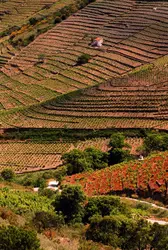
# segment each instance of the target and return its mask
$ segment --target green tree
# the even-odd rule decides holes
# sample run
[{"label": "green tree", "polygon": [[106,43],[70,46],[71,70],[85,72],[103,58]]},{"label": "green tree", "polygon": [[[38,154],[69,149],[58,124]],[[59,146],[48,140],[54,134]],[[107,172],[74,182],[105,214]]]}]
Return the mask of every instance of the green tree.
[{"label": "green tree", "polygon": [[150,153],[152,151],[163,151],[168,150],[168,134],[164,133],[157,133],[152,132],[148,133],[144,140],[144,142],[143,146],[144,150],[146,153]]},{"label": "green tree", "polygon": [[108,166],[108,153],[104,152],[103,152],[100,150],[93,147],[92,147],[85,149],[86,156],[89,162],[90,162],[91,168],[95,170],[98,169],[104,168]]},{"label": "green tree", "polygon": [[152,151],[157,150],[161,151],[164,150],[163,143],[164,145],[164,141],[163,137],[164,138],[162,134],[154,133],[149,133],[144,140],[144,148],[147,153],[151,152]]},{"label": "green tree", "polygon": [[93,148],[87,148],[86,150],[82,151],[75,149],[69,152],[64,154],[62,158],[67,168],[67,174],[69,175],[81,172],[90,170],[91,169],[99,169],[104,168],[108,166],[108,153],[103,152],[97,149],[92,147]]},{"label": "green tree", "polygon": [[164,134],[163,137],[163,150],[168,150],[168,134]]},{"label": "green tree", "polygon": [[[86,234],[87,239],[88,239],[110,245],[115,248],[119,248],[123,250],[143,250],[147,248],[151,243],[152,237],[150,233],[151,228],[150,224],[146,221],[142,220],[136,221],[123,215],[116,215],[114,216],[97,217],[93,217],[93,218],[87,231]],[[166,249],[164,248],[159,248],[162,249]]]},{"label": "green tree", "polygon": [[50,189],[46,189],[45,187],[45,189],[41,188],[38,190],[38,194],[42,196],[46,196],[47,198],[52,199],[55,197],[56,193],[56,191]]},{"label": "green tree", "polygon": [[69,175],[81,172],[88,170],[91,166],[89,162],[87,160],[85,156],[85,152],[83,152],[77,149],[75,149],[69,152],[64,154],[62,158],[67,167],[67,174]]},{"label": "green tree", "polygon": [[34,231],[29,231],[13,226],[9,226],[7,227],[1,227],[0,230],[0,249],[3,250],[40,250],[40,244],[36,234]]},{"label": "green tree", "polygon": [[124,150],[120,148],[113,148],[115,149],[111,149],[109,153],[110,153],[109,158],[109,164],[116,164],[127,160],[127,161],[132,159],[132,155],[131,157],[130,152],[129,150]]},{"label": "green tree", "polygon": [[60,195],[57,196],[53,204],[57,212],[62,212],[63,215],[65,219],[65,222],[69,223],[82,222],[83,217],[84,215],[84,211],[83,204],[85,200],[85,196],[80,186],[65,186],[62,191]]},{"label": "green tree", "polygon": [[151,250],[153,249],[158,250],[165,249],[163,250],[168,250],[168,225],[159,225],[158,223],[154,223],[152,226],[151,230],[152,240],[150,244],[151,246]]},{"label": "green tree", "polygon": [[122,249],[125,250],[143,250],[147,248],[147,246],[149,246],[151,242],[152,238],[150,234],[150,230],[151,230],[150,224],[146,221],[142,219],[136,223],[132,224],[132,227],[130,231],[129,230],[129,234],[125,234],[124,240],[121,246]]},{"label": "green tree", "polygon": [[111,135],[109,144],[113,149],[117,148],[121,148],[122,149],[125,145],[125,141],[124,143],[125,137],[123,134],[124,133],[116,132],[118,133],[114,133]]},{"label": "green tree", "polygon": [[45,188],[47,186],[46,181],[44,178],[40,177],[39,177],[35,180],[34,185],[36,187]]},{"label": "green tree", "polygon": [[1,173],[2,178],[5,180],[10,181],[14,178],[15,174],[13,170],[11,169],[4,169]]},{"label": "green tree", "polygon": [[113,133],[110,138],[109,146],[111,146],[111,149],[109,151],[109,164],[116,164],[122,162],[126,160],[131,160],[132,158],[131,154],[130,156],[130,151],[128,150],[123,149],[124,145],[125,147],[129,147],[129,145],[124,142],[125,140],[125,135],[124,137],[123,133],[117,132],[118,133]]},{"label": "green tree", "polygon": [[110,245],[116,249],[116,248],[120,248],[123,244],[123,242],[125,234],[130,234],[129,229],[130,231],[134,222],[130,219],[129,219],[125,216],[121,215],[117,215],[115,216],[106,216],[102,218],[100,217],[94,217],[91,221],[90,225],[86,233],[86,238],[97,242],[101,242],[105,244]]},{"label": "green tree", "polygon": [[106,196],[102,197],[93,197],[89,199],[87,204],[85,206],[85,213],[84,222],[88,222],[90,218],[96,215],[99,215],[103,217],[109,215],[125,214],[130,215],[130,212],[127,206],[123,203],[121,203],[119,198],[118,197],[110,196]]}]

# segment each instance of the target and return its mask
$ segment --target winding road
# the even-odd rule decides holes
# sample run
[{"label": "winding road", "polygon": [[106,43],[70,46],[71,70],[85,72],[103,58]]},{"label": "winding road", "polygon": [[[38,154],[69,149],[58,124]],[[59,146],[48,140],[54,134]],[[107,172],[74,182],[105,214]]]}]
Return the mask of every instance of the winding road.
[{"label": "winding road", "polygon": [[[129,200],[136,201],[142,203],[147,204],[153,207],[167,211],[168,211],[168,208],[163,207],[156,205],[156,204],[145,201],[140,200],[127,197],[124,197],[124,199]],[[151,224],[157,223],[161,225],[168,225],[168,222],[162,220],[152,219],[150,218],[146,220],[151,223],[153,223]],[[123,198],[121,197],[120,197],[121,199]]]}]

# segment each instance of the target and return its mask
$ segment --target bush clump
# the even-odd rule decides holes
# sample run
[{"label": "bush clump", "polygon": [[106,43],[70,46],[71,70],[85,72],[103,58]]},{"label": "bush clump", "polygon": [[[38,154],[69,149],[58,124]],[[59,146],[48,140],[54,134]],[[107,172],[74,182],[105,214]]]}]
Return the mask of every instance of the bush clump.
[{"label": "bush clump", "polygon": [[29,19],[29,21],[30,25],[34,25],[39,21],[35,18],[33,17]]},{"label": "bush clump", "polygon": [[87,54],[82,54],[82,55],[78,57],[77,61],[77,65],[82,65],[88,63],[91,58],[91,56]]},{"label": "bush clump", "polygon": [[151,132],[147,134],[144,140],[143,148],[146,154],[150,153],[152,151],[163,151],[168,150],[168,134],[164,133]]},{"label": "bush clump", "polygon": [[137,220],[132,219],[127,217],[123,215],[114,215],[112,216],[98,217],[94,217],[91,221],[90,225],[86,232],[86,238],[97,242],[101,242],[108,245],[112,246],[116,249],[129,250],[141,250],[145,249],[162,250],[160,249],[168,250],[168,225],[163,226],[156,223],[152,225],[143,219]]},{"label": "bush clump", "polygon": [[67,168],[67,174],[69,175],[81,172],[90,170],[94,170],[104,168],[108,166],[108,153],[103,152],[95,148],[88,148],[83,151],[81,151],[77,149],[75,149],[69,152],[64,154],[62,158]]},{"label": "bush clump", "polygon": [[33,223],[38,230],[40,232],[48,228],[58,228],[64,224],[64,219],[62,215],[60,214],[54,214],[49,212],[41,211],[40,212],[36,212],[35,215],[33,219]]},{"label": "bush clump", "polygon": [[34,213],[38,211],[44,211],[46,212],[50,211],[52,212],[54,208],[53,207],[51,204],[52,200],[48,199],[47,197],[41,196],[36,193],[22,191],[16,190],[12,190],[8,188],[3,188],[1,189],[0,202],[1,206],[4,207],[6,206],[13,211],[18,214],[30,213]]},{"label": "bush clump", "polygon": [[91,218],[96,215],[104,217],[105,216],[123,214],[130,215],[131,213],[128,207],[123,203],[121,203],[119,198],[118,197],[110,196],[106,196],[102,197],[93,197],[89,199],[87,204],[85,206],[85,215],[84,222],[87,223],[88,223]]},{"label": "bush clump", "polygon": [[12,181],[14,179],[15,175],[14,171],[11,169],[7,169],[9,168],[5,169],[1,172],[1,174],[2,178],[7,181]]},{"label": "bush clump", "polygon": [[0,230],[0,249],[3,250],[40,250],[40,243],[35,232],[31,230],[32,231],[25,230],[25,229],[14,226],[9,226],[7,227],[1,227]]}]

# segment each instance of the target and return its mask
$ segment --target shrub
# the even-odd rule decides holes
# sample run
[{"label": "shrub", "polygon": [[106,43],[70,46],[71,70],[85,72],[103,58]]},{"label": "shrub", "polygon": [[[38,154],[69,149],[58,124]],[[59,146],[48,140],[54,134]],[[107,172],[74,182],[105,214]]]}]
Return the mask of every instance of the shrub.
[{"label": "shrub", "polygon": [[91,56],[87,54],[82,54],[82,55],[78,57],[77,64],[78,65],[80,65],[88,63],[91,58]]},{"label": "shrub", "polygon": [[11,169],[4,169],[1,173],[2,178],[7,181],[10,181],[14,178],[15,174],[13,170]]},{"label": "shrub", "polygon": [[90,198],[88,202],[85,207],[85,213],[84,222],[88,222],[90,218],[96,215],[99,215],[103,217],[109,215],[115,214],[116,215],[121,213],[124,214],[130,215],[130,212],[126,205],[120,202],[120,200],[118,197],[110,196],[106,196],[102,197],[94,197]]},{"label": "shrub", "polygon": [[4,220],[8,220],[8,222],[12,225],[16,225],[18,224],[18,220],[17,215],[6,207],[0,207],[0,217]]},{"label": "shrub", "polygon": [[38,61],[41,63],[43,63],[45,58],[45,55],[43,54],[39,54],[38,57]]},{"label": "shrub", "polygon": [[40,250],[40,245],[39,241],[35,232],[31,230],[31,231],[24,230],[24,229],[13,226],[10,226],[6,227],[1,227],[0,230],[0,249],[3,250]]},{"label": "shrub", "polygon": [[63,177],[67,175],[67,167],[65,166],[61,166],[63,167],[58,167],[54,172],[54,176],[56,179],[57,180],[60,182],[62,181]]},{"label": "shrub", "polygon": [[33,17],[29,19],[29,21],[30,25],[34,25],[39,21],[35,18]]},{"label": "shrub", "polygon": [[145,211],[149,210],[152,206],[153,205],[141,202],[138,202],[136,205],[137,210],[138,209],[145,210]]},{"label": "shrub", "polygon": [[27,40],[29,41],[27,42],[31,42],[35,39],[35,35],[33,34],[29,36]]},{"label": "shrub", "polygon": [[57,228],[63,225],[64,223],[64,219],[62,215],[60,214],[54,214],[47,212],[41,211],[43,212],[39,211],[41,212],[36,212],[34,217],[33,220],[33,224],[37,227],[38,231],[40,231],[44,230],[48,228]]},{"label": "shrub", "polygon": [[40,177],[39,177],[35,180],[34,185],[36,187],[44,188],[48,185],[46,185],[46,180],[44,178]]},{"label": "shrub", "polygon": [[30,173],[28,174],[27,174],[23,177],[24,178],[18,181],[19,183],[20,184],[24,186],[34,186],[35,180],[34,176],[32,176],[34,175]]},{"label": "shrub", "polygon": [[55,16],[54,24],[60,23],[62,21],[61,17],[57,16],[56,18]]},{"label": "shrub", "polygon": [[123,238],[126,233],[129,235],[133,224],[133,221],[125,217],[126,216],[106,216],[103,218],[98,217],[91,221],[91,223],[86,233],[86,238],[97,242],[101,242],[105,244],[113,246],[115,248],[121,247],[122,246]]},{"label": "shrub", "polygon": [[155,223],[152,225],[151,232],[152,240],[150,244],[151,245],[151,249],[159,250],[164,249],[164,250],[168,250],[168,225],[166,225],[162,226],[157,223]]},{"label": "shrub", "polygon": [[42,196],[46,196],[47,198],[52,199],[56,194],[56,192],[50,189],[48,189],[44,188],[46,189],[41,188],[43,189],[40,188],[38,192],[38,194]]},{"label": "shrub", "polygon": [[141,220],[137,222],[122,215],[118,216],[107,216],[103,218],[95,218],[91,222],[90,226],[87,231],[86,234],[87,239],[92,239],[93,241],[102,242],[102,243],[110,245],[115,248],[119,248],[123,250],[136,250],[134,249],[140,250],[145,249],[150,245],[152,237],[150,235],[151,231],[151,227],[149,223],[147,221]]},{"label": "shrub", "polygon": [[168,135],[166,133],[160,134],[162,133],[153,133],[151,132],[150,134],[149,132],[144,140],[144,150],[148,153],[150,153],[152,151],[163,151],[168,149]]}]

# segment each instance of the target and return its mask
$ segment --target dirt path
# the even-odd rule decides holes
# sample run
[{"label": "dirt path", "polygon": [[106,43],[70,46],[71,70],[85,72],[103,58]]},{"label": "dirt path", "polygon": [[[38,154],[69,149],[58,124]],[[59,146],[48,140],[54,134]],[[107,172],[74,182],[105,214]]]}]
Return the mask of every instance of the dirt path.
[{"label": "dirt path", "polygon": [[168,222],[160,220],[152,219],[150,219],[150,218],[146,220],[151,223],[153,223],[151,224],[157,223],[161,225],[167,225],[168,223]]},{"label": "dirt path", "polygon": [[[142,203],[151,205],[153,207],[167,211],[168,211],[168,208],[163,207],[156,205],[156,204],[145,201],[140,200],[132,198],[126,197],[124,197],[124,199],[135,201]],[[122,197],[120,197],[121,198],[122,200]]]},{"label": "dirt path", "polygon": [[[168,208],[163,207],[156,205],[156,204],[145,201],[140,200],[126,197],[124,197],[124,199],[129,200],[136,201],[141,203],[148,204],[153,207],[156,208],[161,209],[167,211],[168,211]],[[161,225],[168,225],[168,222],[163,220],[159,220],[154,218],[148,218],[147,221],[153,224],[156,223],[160,224]],[[121,199],[123,198],[121,197],[120,197]]]}]

